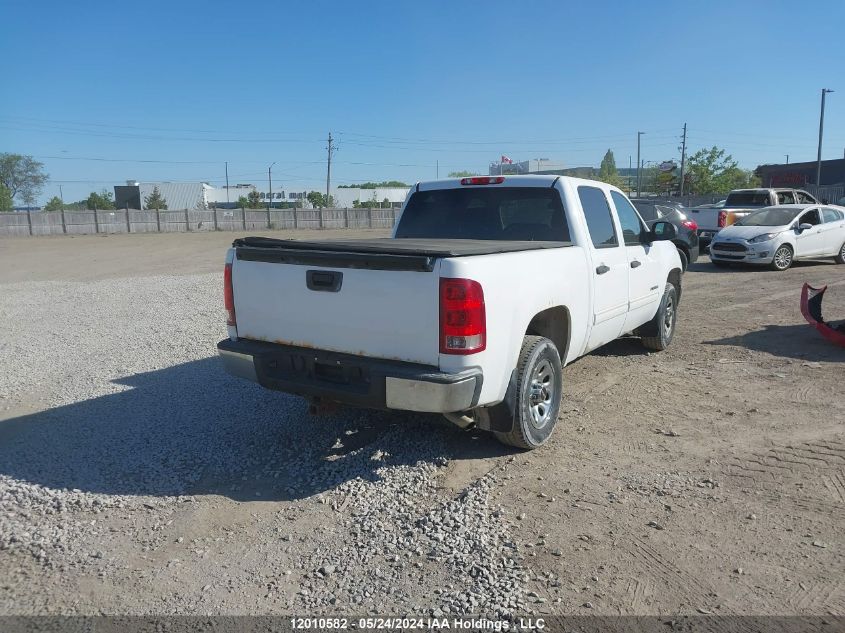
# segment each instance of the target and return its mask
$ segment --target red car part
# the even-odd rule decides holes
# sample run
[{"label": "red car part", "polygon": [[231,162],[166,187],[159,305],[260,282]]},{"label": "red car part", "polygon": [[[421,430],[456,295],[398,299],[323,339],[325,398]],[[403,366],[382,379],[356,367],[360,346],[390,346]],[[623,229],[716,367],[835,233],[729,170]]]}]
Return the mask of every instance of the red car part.
[{"label": "red car part", "polygon": [[830,324],[825,322],[822,316],[822,299],[827,286],[817,289],[806,283],[803,286],[801,296],[801,312],[808,323],[819,331],[824,338],[838,345],[845,347],[845,325],[840,325],[835,327]]}]

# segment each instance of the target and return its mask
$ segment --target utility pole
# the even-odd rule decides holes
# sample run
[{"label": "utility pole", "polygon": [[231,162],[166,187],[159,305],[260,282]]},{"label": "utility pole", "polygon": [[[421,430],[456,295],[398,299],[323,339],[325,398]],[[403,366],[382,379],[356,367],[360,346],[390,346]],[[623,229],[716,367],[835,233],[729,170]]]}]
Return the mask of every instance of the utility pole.
[{"label": "utility pole", "polygon": [[789,154],[787,154],[785,155],[786,159],[786,164],[789,164]]},{"label": "utility pole", "polygon": [[327,169],[326,192],[326,205],[329,205],[330,191],[331,167],[331,163],[332,157],[334,150],[333,143],[333,139],[331,133],[329,131],[327,150],[328,154],[327,161]]},{"label": "utility pole", "polygon": [[682,153],[681,158],[680,183],[680,196],[682,197],[684,193],[685,160],[686,137],[687,135],[687,124],[685,123],[683,127]]},{"label": "utility pole", "polygon": [[436,179],[439,179],[439,158],[436,162]]},{"label": "utility pole", "polygon": [[835,92],[831,89],[822,88],[821,93],[821,109],[820,114],[819,137],[818,145],[817,164],[816,185],[820,187],[822,145],[825,103],[826,94]]},{"label": "utility pole", "polygon": [[59,184],[60,193],[60,197],[62,204],[62,209],[64,209],[63,191],[62,186],[63,185]]},{"label": "utility pole", "polygon": [[268,168],[268,186],[269,190],[268,195],[268,213],[270,209],[272,202],[272,178],[271,174],[272,166],[276,164],[273,162]]},{"label": "utility pole", "polygon": [[227,205],[227,207],[230,202],[229,195],[229,189],[228,168],[228,163],[226,160],[225,165],[226,185]]},{"label": "utility pole", "polygon": [[641,160],[640,156],[641,142],[641,136],[645,133],[638,131],[637,134],[637,192],[637,197],[640,198],[641,182]]}]

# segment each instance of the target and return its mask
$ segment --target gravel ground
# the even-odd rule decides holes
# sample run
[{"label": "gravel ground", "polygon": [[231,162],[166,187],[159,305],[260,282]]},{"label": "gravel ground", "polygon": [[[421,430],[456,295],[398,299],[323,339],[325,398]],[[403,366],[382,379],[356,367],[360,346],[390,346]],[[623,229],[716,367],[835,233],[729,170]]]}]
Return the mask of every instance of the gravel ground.
[{"label": "gravel ground", "polygon": [[[649,355],[632,339],[614,343],[568,366],[561,422],[550,445],[530,454],[509,451],[482,433],[460,431],[437,417],[349,410],[313,419],[303,400],[230,378],[220,368],[213,345],[224,336],[220,265],[230,234],[17,239],[0,241],[0,548],[0,614],[149,614],[392,613],[397,614],[664,613],[821,614],[845,612],[845,510],[845,399],[841,398],[845,353],[822,342],[797,313],[800,283],[830,284],[826,314],[845,316],[844,268],[827,263],[803,264],[784,274],[753,270],[715,271],[705,257],[687,275],[677,338],[669,352]],[[321,232],[314,237],[349,236],[348,232]]]}]

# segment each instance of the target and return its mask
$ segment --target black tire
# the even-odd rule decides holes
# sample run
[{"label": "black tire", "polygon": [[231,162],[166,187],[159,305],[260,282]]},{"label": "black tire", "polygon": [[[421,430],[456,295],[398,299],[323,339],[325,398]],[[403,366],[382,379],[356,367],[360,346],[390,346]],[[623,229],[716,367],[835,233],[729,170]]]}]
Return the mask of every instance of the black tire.
[{"label": "black tire", "polygon": [[642,343],[648,349],[659,351],[665,350],[670,344],[673,338],[677,317],[678,300],[677,295],[677,290],[673,284],[667,283],[657,312],[651,322],[642,328]]},{"label": "black tire", "polygon": [[777,271],[784,271],[790,268],[793,262],[794,253],[791,247],[787,244],[784,244],[777,248],[774,254],[773,259],[770,265],[770,269]]},{"label": "black tire", "polygon": [[686,272],[689,264],[689,257],[684,249],[680,247],[676,247],[680,258],[681,264],[681,268],[682,272]]},{"label": "black tire", "polygon": [[562,370],[559,352],[551,340],[538,336],[524,336],[517,366],[517,402],[511,432],[495,432],[497,439],[504,444],[523,449],[531,450],[539,447],[547,441],[553,431],[559,413],[562,390]]},{"label": "black tire", "polygon": [[728,268],[730,264],[727,262],[719,260],[715,260],[711,258],[711,262],[715,267],[720,268]]},{"label": "black tire", "polygon": [[845,244],[844,242],[840,249],[838,255],[834,257],[834,261],[838,264],[845,264]]}]

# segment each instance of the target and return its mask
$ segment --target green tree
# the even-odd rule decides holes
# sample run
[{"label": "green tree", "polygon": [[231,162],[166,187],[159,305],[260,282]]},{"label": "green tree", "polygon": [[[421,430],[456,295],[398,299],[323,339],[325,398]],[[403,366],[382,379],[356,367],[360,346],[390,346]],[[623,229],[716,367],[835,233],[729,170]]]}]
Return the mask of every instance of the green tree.
[{"label": "green tree", "polygon": [[601,162],[597,178],[598,180],[612,185],[621,188],[624,183],[619,175],[615,162],[615,159],[612,150],[608,149]]},{"label": "green tree", "polygon": [[367,182],[360,184],[353,184],[339,185],[338,188],[359,188],[364,189],[387,188],[395,188],[408,187],[408,185],[402,181],[393,180],[389,181],[383,181],[378,183],[374,182]]},{"label": "green tree", "polygon": [[103,189],[99,194],[92,191],[86,201],[86,208],[89,210],[107,210],[116,208],[114,207],[113,193]]},{"label": "green tree", "polygon": [[458,178],[473,177],[481,175],[480,174],[470,171],[454,171],[448,173],[448,177],[453,178]]},{"label": "green tree", "polygon": [[311,191],[307,194],[306,198],[313,208],[320,208],[320,209],[325,207],[325,195],[317,191]]},{"label": "green tree", "polygon": [[307,194],[306,198],[313,208],[333,208],[336,206],[336,202],[333,196],[329,195],[328,197],[321,193],[316,191],[312,191]]},{"label": "green tree", "polygon": [[27,205],[33,206],[49,177],[43,170],[43,163],[36,161],[30,156],[8,153],[0,153],[0,182],[8,191],[13,200],[16,196]]},{"label": "green tree", "polygon": [[260,195],[258,191],[252,190],[247,196],[247,207],[250,208],[257,209],[261,207]]},{"label": "green tree", "polygon": [[728,193],[732,189],[756,186],[760,180],[750,171],[739,168],[738,163],[723,149],[713,146],[714,147],[701,149],[689,158],[687,171],[690,181],[691,191],[699,195]]},{"label": "green tree", "polygon": [[53,196],[47,203],[44,208],[44,211],[50,212],[63,210],[64,206],[63,201],[57,196]]},{"label": "green tree", "polygon": [[11,194],[8,188],[4,184],[0,183],[0,211],[11,211],[13,207],[13,199]]},{"label": "green tree", "polygon": [[237,201],[237,206],[241,208],[246,208],[250,207],[250,203],[249,199],[245,196],[240,196]]},{"label": "green tree", "polygon": [[166,199],[162,195],[158,187],[155,185],[153,190],[149,195],[144,198],[144,207],[148,210],[168,210]]}]

